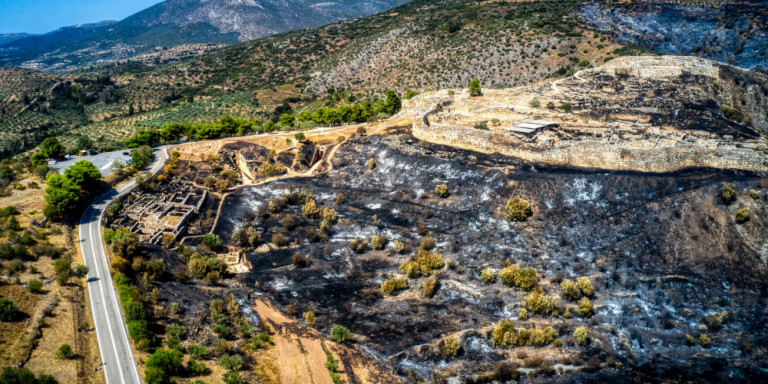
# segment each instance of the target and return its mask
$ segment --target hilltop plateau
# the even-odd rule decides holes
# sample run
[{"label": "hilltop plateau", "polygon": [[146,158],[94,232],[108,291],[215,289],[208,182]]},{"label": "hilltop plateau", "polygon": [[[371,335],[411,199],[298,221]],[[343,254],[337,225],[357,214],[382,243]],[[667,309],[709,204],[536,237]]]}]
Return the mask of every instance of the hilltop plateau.
[{"label": "hilltop plateau", "polygon": [[[716,168],[763,172],[768,171],[765,134],[768,130],[768,77],[745,69],[696,58],[664,56],[623,58],[614,60],[600,67],[577,72],[573,77],[509,90],[488,90],[475,98],[458,89],[422,94],[406,102],[403,114],[414,115],[414,136],[435,143],[505,154],[532,161],[561,166],[647,172],[671,172],[686,168]],[[555,126],[531,131],[514,131],[516,125],[527,120],[545,121]]]}]

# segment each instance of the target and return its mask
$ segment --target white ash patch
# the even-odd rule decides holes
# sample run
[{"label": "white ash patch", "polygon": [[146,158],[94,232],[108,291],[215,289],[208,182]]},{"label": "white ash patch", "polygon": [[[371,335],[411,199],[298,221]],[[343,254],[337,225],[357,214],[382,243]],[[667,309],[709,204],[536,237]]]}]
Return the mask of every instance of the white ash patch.
[{"label": "white ash patch", "polygon": [[476,337],[468,337],[464,343],[464,347],[466,351],[470,353],[485,354],[493,353],[495,351],[489,344],[486,340]]},{"label": "white ash patch", "polygon": [[381,208],[382,204],[378,203],[373,203],[366,205],[367,208],[373,210],[377,210]]}]

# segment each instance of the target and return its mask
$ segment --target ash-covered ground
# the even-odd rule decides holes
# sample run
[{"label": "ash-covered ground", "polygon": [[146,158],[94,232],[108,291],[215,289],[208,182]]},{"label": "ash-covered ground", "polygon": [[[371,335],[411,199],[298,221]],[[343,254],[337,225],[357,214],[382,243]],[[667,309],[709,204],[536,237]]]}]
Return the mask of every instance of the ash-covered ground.
[{"label": "ash-covered ground", "polygon": [[[484,381],[504,360],[518,365],[525,381],[649,380],[749,382],[767,375],[766,350],[766,180],[758,176],[699,169],[664,175],[594,172],[548,168],[511,159],[419,143],[404,131],[380,136],[356,137],[337,151],[331,172],[314,178],[298,178],[240,188],[226,197],[215,232],[228,241],[235,230],[249,224],[262,231],[262,242],[269,242],[277,232],[289,238],[291,245],[266,252],[247,252],[253,271],[237,278],[247,288],[255,285],[279,306],[298,315],[313,308],[317,314],[317,328],[327,334],[332,323],[348,327],[362,350],[391,365],[404,381],[427,380],[455,383]],[[560,303],[560,316],[531,314],[528,320],[516,319],[529,292],[499,283],[483,284],[479,272],[490,267],[498,272],[505,263],[537,269],[542,293]],[[380,285],[389,278],[402,277],[400,263],[410,260],[424,233],[433,238],[447,265],[438,270],[439,288],[431,299],[422,294],[423,277],[408,280],[408,288],[394,295],[383,294]],[[258,207],[288,192],[309,189],[320,207],[334,207],[339,217],[327,242],[309,242],[321,221],[304,218],[299,204],[261,219]],[[489,334],[501,318],[514,320],[517,328],[552,325],[563,346],[495,348]],[[576,315],[577,304],[562,297],[559,281],[587,276],[595,285],[594,316],[587,318]],[[530,200],[534,214],[524,223],[511,223],[502,210],[511,196]],[[382,233],[390,240],[385,249],[353,252],[348,245],[352,238],[368,239]],[[456,335],[462,344],[457,357],[444,358],[434,351],[444,335]],[[738,199],[729,205],[720,201],[721,182],[734,182]],[[588,327],[590,343],[577,347],[572,333],[577,326]],[[750,207],[750,221],[740,225],[734,221],[734,212],[741,207]],[[291,260],[295,253],[311,258],[311,265],[299,269]],[[447,184],[451,196],[439,199],[433,192],[437,184]],[[686,342],[686,334],[698,340],[702,333],[712,340],[709,346]],[[396,253],[393,243],[397,238],[410,246],[405,253]],[[704,317],[726,311],[722,325]],[[284,218],[290,215],[295,223],[285,227]],[[566,308],[575,314],[569,318],[561,316]],[[376,166],[369,170],[368,160],[373,158]],[[337,194],[344,194],[343,202],[337,203]]]}]

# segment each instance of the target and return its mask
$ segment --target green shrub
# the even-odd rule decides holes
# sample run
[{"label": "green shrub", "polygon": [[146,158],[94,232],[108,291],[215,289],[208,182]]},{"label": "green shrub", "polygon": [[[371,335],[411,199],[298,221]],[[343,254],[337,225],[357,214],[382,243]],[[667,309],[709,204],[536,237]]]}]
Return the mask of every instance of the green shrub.
[{"label": "green shrub", "polygon": [[400,268],[401,272],[407,276],[412,278],[416,277],[420,274],[422,276],[428,276],[435,270],[442,268],[445,264],[442,258],[442,255],[438,253],[430,253],[423,249],[418,249],[416,258],[410,261],[401,263]]},{"label": "green shrub", "polygon": [[517,222],[525,221],[529,217],[532,215],[532,211],[529,201],[516,197],[508,200],[505,206],[505,212],[508,219],[509,220]]},{"label": "green shrub", "polygon": [[593,285],[590,279],[582,276],[583,277],[578,277],[577,280],[576,284],[577,284],[580,290],[583,295],[589,297],[593,295],[594,289]]},{"label": "green shrub", "polygon": [[441,355],[443,359],[454,357],[457,355],[461,347],[461,343],[459,339],[455,336],[443,336],[441,346]]},{"label": "green shrub", "polygon": [[434,275],[423,282],[423,293],[425,297],[432,297],[437,291],[439,287],[439,281],[438,276]]},{"label": "green shrub", "polygon": [[272,337],[268,332],[261,332],[251,337],[251,344],[254,349],[267,348],[275,344]]},{"label": "green shrub", "polygon": [[373,170],[376,166],[376,163],[374,159],[373,158],[369,158],[367,162],[367,166],[369,170]]},{"label": "green shrub", "polygon": [[204,363],[199,361],[194,358],[190,357],[190,358],[187,364],[187,370],[195,375],[201,375],[205,374],[208,370],[205,364]]},{"label": "green shrub", "polygon": [[578,311],[581,316],[586,317],[591,317],[594,312],[592,303],[587,297],[583,297],[578,303]]},{"label": "green shrub", "polygon": [[37,294],[42,293],[43,285],[43,283],[39,280],[34,279],[36,280],[30,280],[27,285],[27,290],[32,293],[36,293]]},{"label": "green shrub", "polygon": [[489,128],[486,122],[481,122],[473,125],[474,130],[475,129],[484,130],[489,130]]},{"label": "green shrub", "polygon": [[701,346],[705,348],[709,346],[711,343],[711,339],[705,334],[701,334],[699,338],[699,342]]},{"label": "green shrub", "polygon": [[235,371],[231,371],[224,373],[222,376],[222,381],[226,384],[243,384],[244,382],[239,372]]},{"label": "green shrub", "polygon": [[492,342],[494,346],[501,348],[510,348],[516,345],[517,341],[517,335],[514,326],[514,322],[502,318],[492,332],[491,337]]},{"label": "green shrub", "polygon": [[535,98],[529,101],[529,105],[534,108],[536,108],[540,107],[541,104],[539,100]]},{"label": "green shrub", "polygon": [[11,321],[15,319],[18,313],[18,308],[16,304],[12,300],[8,298],[2,297],[0,300],[0,321],[6,322]]},{"label": "green shrub", "polygon": [[155,351],[148,359],[146,363],[147,368],[154,367],[158,368],[169,374],[175,374],[180,372],[182,368],[182,359],[183,355],[181,351],[164,349],[160,348]]},{"label": "green shrub", "polygon": [[204,345],[200,344],[193,344],[188,347],[188,352],[191,358],[196,359],[205,359],[208,357],[209,351],[208,347]]},{"label": "green shrub", "polygon": [[407,288],[407,280],[404,278],[396,278],[385,281],[381,284],[381,288],[383,292],[390,295],[397,291],[403,290]]},{"label": "green shrub", "polygon": [[557,314],[559,305],[556,300],[547,298],[543,293],[539,287],[526,297],[524,301],[525,307],[528,311],[539,314],[548,314],[553,315]]},{"label": "green shrub", "polygon": [[482,92],[479,80],[477,79],[473,79],[470,81],[469,88],[469,92],[470,96],[479,96],[483,93]]},{"label": "green shrub", "polygon": [[720,193],[721,199],[723,203],[728,204],[732,203],[736,198],[736,192],[734,184],[725,182],[721,183],[721,189]]},{"label": "green shrub", "polygon": [[523,321],[528,319],[528,310],[527,312],[526,308],[521,308],[518,315],[518,319]]},{"label": "green shrub", "polygon": [[203,244],[213,251],[218,251],[221,247],[221,240],[219,236],[215,234],[210,233],[203,236]]},{"label": "green shrub", "polygon": [[62,344],[57,350],[56,352],[56,356],[61,359],[69,359],[74,356],[74,352],[72,348],[69,344]]},{"label": "green shrub", "polygon": [[538,281],[538,276],[537,271],[533,268],[519,268],[513,265],[503,268],[499,273],[500,280],[506,285],[511,287],[515,286],[527,291],[531,290]]},{"label": "green shrub", "polygon": [[481,271],[481,279],[484,283],[491,284],[496,282],[497,277],[495,272],[491,268],[487,268]]},{"label": "green shrub", "polygon": [[434,191],[435,195],[441,198],[447,198],[450,194],[448,190],[448,186],[445,184],[441,184],[436,186]]},{"label": "green shrub", "polygon": [[588,345],[587,344],[589,339],[588,338],[588,331],[586,327],[584,326],[578,326],[574,331],[573,335],[576,341],[577,345],[582,346]]},{"label": "green shrub", "polygon": [[344,342],[348,339],[349,335],[349,331],[347,328],[340,325],[334,324],[331,329],[330,336],[331,339],[338,342]]},{"label": "green shrub", "polygon": [[565,112],[569,113],[573,110],[573,106],[569,103],[563,103],[558,107],[561,109]]},{"label": "green shrub", "polygon": [[405,252],[406,248],[406,244],[402,241],[398,240],[394,240],[393,245],[394,243],[395,250],[397,253],[401,253]]},{"label": "green shrub", "polygon": [[734,217],[736,222],[741,224],[746,222],[750,220],[750,215],[749,208],[747,207],[742,207],[736,211]]},{"label": "green shrub", "polygon": [[727,319],[730,314],[726,311],[722,311],[720,312],[706,315],[704,319],[707,324],[708,329],[715,331],[721,330],[722,325]]},{"label": "green shrub", "polygon": [[562,293],[565,298],[572,301],[578,300],[581,296],[581,292],[576,284],[571,280],[566,279],[562,281],[560,285],[561,287]]},{"label": "green shrub", "polygon": [[386,245],[388,241],[386,235],[383,234],[379,235],[373,235],[370,242],[372,249],[376,250],[380,250],[384,248]]},{"label": "green shrub", "polygon": [[242,369],[243,365],[243,360],[241,356],[237,354],[230,355],[225,354],[219,358],[219,365],[224,368],[230,371],[238,371]]},{"label": "green shrub", "polygon": [[357,253],[360,253],[364,251],[367,245],[367,241],[363,239],[359,239],[356,237],[352,239],[351,239],[349,243],[349,248],[353,251]]}]

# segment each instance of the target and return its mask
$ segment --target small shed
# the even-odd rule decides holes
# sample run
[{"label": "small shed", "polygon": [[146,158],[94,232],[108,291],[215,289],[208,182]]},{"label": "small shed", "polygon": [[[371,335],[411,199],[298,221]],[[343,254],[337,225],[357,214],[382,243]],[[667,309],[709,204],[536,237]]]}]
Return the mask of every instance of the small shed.
[{"label": "small shed", "polygon": [[519,134],[529,137],[533,137],[538,133],[550,128],[558,127],[559,125],[554,122],[538,120],[523,120],[523,121],[516,123],[511,127],[506,129],[509,132]]}]

